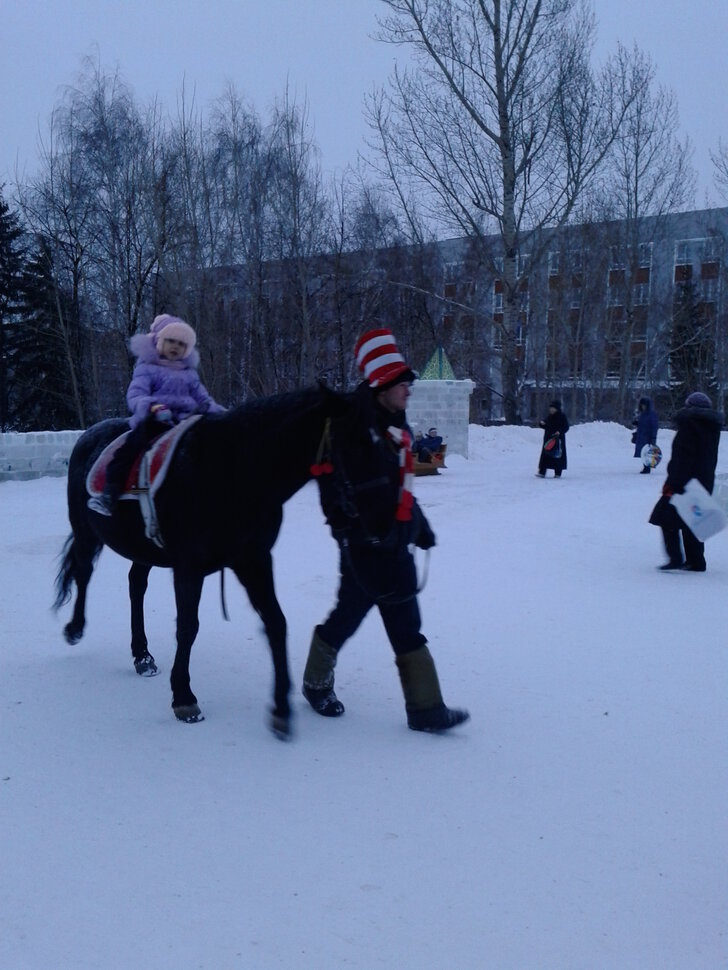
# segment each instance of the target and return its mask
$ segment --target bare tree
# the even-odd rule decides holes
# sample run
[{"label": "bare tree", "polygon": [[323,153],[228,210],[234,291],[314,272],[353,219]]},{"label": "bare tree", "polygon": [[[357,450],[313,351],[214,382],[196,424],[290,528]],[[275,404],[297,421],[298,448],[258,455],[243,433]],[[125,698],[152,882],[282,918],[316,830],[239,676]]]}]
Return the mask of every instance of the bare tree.
[{"label": "bare tree", "polygon": [[204,118],[183,90],[178,114],[170,134],[169,164],[165,180],[166,197],[164,234],[169,238],[162,261],[165,302],[189,320],[199,332],[204,378],[216,399],[232,403],[259,389],[260,360],[256,358],[255,344],[261,321],[261,269],[265,256],[266,184],[270,167],[269,154],[260,119],[231,86],[213,106],[209,118]]},{"label": "bare tree", "polygon": [[652,287],[652,247],[662,234],[665,216],[686,206],[693,199],[695,179],[690,163],[692,150],[688,139],[680,140],[678,112],[674,93],[664,86],[654,87],[655,70],[650,58],[635,48],[625,62],[631,66],[625,81],[636,94],[629,104],[623,123],[615,139],[592,197],[593,211],[601,223],[609,223],[603,249],[610,255],[606,272],[602,270],[607,289],[607,315],[603,326],[604,346],[603,362],[611,361],[613,375],[617,373],[616,413],[623,419],[631,416],[635,384],[643,391],[650,389],[659,377],[660,354],[650,338],[648,312]]},{"label": "bare tree", "polygon": [[717,152],[711,152],[710,155],[714,168],[714,180],[717,188],[723,198],[728,201],[728,147],[720,140]]},{"label": "bare tree", "polygon": [[[47,264],[55,274],[58,293],[58,325],[62,331],[80,327],[85,334],[85,352],[81,362],[69,356],[68,365],[74,381],[88,391],[90,415],[79,414],[80,422],[120,408],[128,374],[126,340],[138,328],[140,313],[151,312],[159,239],[151,232],[146,213],[155,209],[158,184],[160,120],[154,107],[144,116],[137,107],[130,92],[117,74],[106,76],[97,63],[87,60],[77,86],[70,88],[52,114],[47,140],[41,144],[40,173],[18,190],[26,222],[46,247]],[[62,306],[74,316],[72,322],[62,318]]]},{"label": "bare tree", "polygon": [[287,336],[283,342],[280,328],[276,345],[282,352],[280,378],[283,383],[310,384],[316,376],[316,359],[321,341],[319,309],[329,277],[314,270],[315,260],[325,252],[330,236],[330,207],[323,190],[317,147],[314,143],[306,102],[299,104],[287,92],[274,109],[271,130],[270,146],[272,166],[268,196],[270,207],[270,251],[281,267],[280,307],[287,320]]},{"label": "bare tree", "polygon": [[597,76],[590,68],[594,18],[582,0],[382,0],[390,13],[380,21],[382,41],[410,46],[416,58],[413,70],[395,71],[389,87],[370,98],[368,114],[378,140],[381,173],[392,182],[401,205],[407,212],[416,185],[418,198],[437,224],[482,241],[494,229],[500,234],[502,254],[495,268],[504,287],[500,358],[504,414],[508,422],[517,420],[521,364],[517,344],[524,262],[518,258],[529,252],[532,268],[542,253],[542,229],[564,224],[581,194],[590,186],[621,125],[634,93],[625,82],[629,67],[621,50]]}]

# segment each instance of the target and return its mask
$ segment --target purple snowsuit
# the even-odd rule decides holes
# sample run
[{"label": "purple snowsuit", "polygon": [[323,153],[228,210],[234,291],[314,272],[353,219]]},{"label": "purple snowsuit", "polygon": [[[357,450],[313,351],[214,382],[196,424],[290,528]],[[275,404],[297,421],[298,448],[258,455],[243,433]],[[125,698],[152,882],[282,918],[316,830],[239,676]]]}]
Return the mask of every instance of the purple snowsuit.
[{"label": "purple snowsuit", "polygon": [[127,393],[127,400],[131,415],[129,422],[131,430],[126,439],[115,452],[107,468],[104,493],[110,501],[115,501],[123,491],[125,481],[138,453],[146,449],[152,440],[171,427],[169,423],[159,423],[149,411],[154,404],[164,405],[172,414],[172,425],[195,413],[210,413],[221,412],[226,410],[214,401],[200,380],[196,367],[200,358],[195,349],[185,358],[172,361],[160,357],[155,346],[156,334],[137,334],[130,339],[130,349],[138,359]]},{"label": "purple snowsuit", "polygon": [[149,334],[137,334],[130,339],[130,349],[138,359],[126,396],[131,415],[130,424],[133,429],[147,419],[152,404],[164,404],[172,413],[175,424],[195,413],[210,413],[221,412],[226,410],[215,402],[201,381],[196,368],[199,362],[199,355],[195,349],[186,357],[180,360],[170,361],[160,357],[154,343],[155,338]]}]

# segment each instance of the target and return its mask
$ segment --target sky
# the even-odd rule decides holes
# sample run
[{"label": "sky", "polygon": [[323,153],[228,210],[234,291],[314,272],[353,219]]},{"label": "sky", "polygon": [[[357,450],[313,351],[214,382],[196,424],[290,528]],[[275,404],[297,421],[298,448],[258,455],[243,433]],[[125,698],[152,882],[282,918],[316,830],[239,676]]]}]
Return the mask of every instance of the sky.
[{"label": "sky", "polygon": [[[202,108],[221,95],[230,81],[264,115],[286,88],[308,102],[325,173],[338,173],[355,161],[368,133],[361,109],[365,94],[385,81],[398,54],[396,49],[373,40],[377,14],[387,10],[378,0],[165,0],[0,0],[0,20],[3,26],[3,56],[0,60],[0,180],[9,181],[35,164],[38,134],[47,132],[48,118],[64,87],[75,82],[83,56],[99,57],[104,71],[119,70],[142,103],[155,97],[174,114],[183,83]],[[673,88],[678,98],[683,130],[694,142],[699,182],[696,206],[705,204],[713,187],[709,151],[728,139],[725,90],[724,49],[728,28],[728,4],[714,0],[639,0],[593,0],[599,25],[597,60],[614,48],[618,39],[629,45],[634,41],[654,58],[659,81]]]},{"label": "sky", "polygon": [[[664,482],[664,466],[641,476],[627,427],[608,423],[576,425],[567,435],[568,468],[561,479],[535,477],[542,434],[528,427],[470,427],[469,459],[452,454],[440,475],[415,479],[415,492],[437,536],[419,605],[446,702],[469,709],[471,721],[441,737],[408,731],[392,652],[374,612],[338,656],[336,689],[347,710],[339,720],[317,716],[298,693],[312,630],[333,605],[338,561],[311,482],[288,503],[274,557],[278,596],[288,621],[294,737],[282,743],[266,727],[273,671],[259,622],[231,575],[225,587],[230,623],[222,619],[217,577],[205,584],[190,676],[206,721],[184,725],[171,714],[168,676],[173,657],[174,611],[170,571],[152,570],[147,598],[147,635],[162,673],[147,680],[134,674],[129,647],[127,563],[104,549],[90,583],[85,638],[71,647],[61,635],[71,607],[51,613],[53,577],[68,528],[63,477],[0,483],[0,716],[3,722],[0,749],[0,966],[20,970],[127,970],[131,967],[208,970],[408,970],[450,967],[465,970],[711,970],[728,966],[728,716],[725,703],[728,672],[728,530],[707,541],[705,573],[662,573],[661,533],[646,521]],[[721,484],[728,479],[728,432],[723,433],[718,468]],[[668,457],[672,434],[663,428],[656,439]]]}]

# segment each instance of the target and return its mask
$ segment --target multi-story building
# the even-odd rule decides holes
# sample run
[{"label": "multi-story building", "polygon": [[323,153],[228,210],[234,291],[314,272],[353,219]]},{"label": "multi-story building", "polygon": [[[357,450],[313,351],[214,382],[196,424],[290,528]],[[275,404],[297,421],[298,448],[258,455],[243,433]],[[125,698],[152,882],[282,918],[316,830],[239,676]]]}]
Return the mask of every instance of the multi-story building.
[{"label": "multi-story building", "polygon": [[185,289],[169,301],[184,308],[205,335],[207,384],[220,399],[270,393],[323,378],[336,387],[347,387],[358,379],[351,350],[362,328],[385,324],[393,329],[403,352],[416,368],[423,368],[437,346],[443,346],[458,378],[472,380],[471,421],[483,422],[503,420],[502,359],[508,351],[517,371],[517,406],[524,423],[538,422],[550,397],[559,396],[572,421],[611,420],[629,423],[639,396],[650,395],[664,415],[671,413],[686,390],[703,389],[724,409],[728,387],[728,207],[642,218],[638,221],[569,225],[525,239],[515,261],[515,328],[504,342],[505,278],[500,236],[449,239],[429,244],[310,257],[304,266],[283,261],[220,269],[183,280]]},{"label": "multi-story building", "polygon": [[[574,420],[628,420],[640,395],[649,393],[666,409],[675,405],[686,383],[710,392],[723,407],[728,386],[727,308],[725,299],[728,209],[722,208],[643,218],[636,223],[614,222],[566,226],[530,241],[518,258],[516,353],[520,373],[519,400],[523,421],[537,421],[548,397],[560,396]],[[498,236],[476,249],[466,240],[449,240],[438,244],[442,268],[442,306],[440,330],[442,341],[459,376],[474,379],[473,420],[497,420],[502,414],[500,375],[504,293]]]}]

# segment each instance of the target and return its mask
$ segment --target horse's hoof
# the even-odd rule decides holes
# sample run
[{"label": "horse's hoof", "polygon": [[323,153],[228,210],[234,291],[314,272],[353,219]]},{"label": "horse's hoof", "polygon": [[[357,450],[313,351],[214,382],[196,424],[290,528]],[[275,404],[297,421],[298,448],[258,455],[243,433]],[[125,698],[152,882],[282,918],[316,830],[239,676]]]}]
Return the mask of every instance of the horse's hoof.
[{"label": "horse's hoof", "polygon": [[69,645],[74,645],[82,639],[83,635],[83,629],[80,630],[71,626],[69,623],[64,629],[64,638]]},{"label": "horse's hoof", "polygon": [[139,659],[134,661],[134,666],[138,675],[145,677],[151,677],[157,675],[159,671],[155,661],[152,655],[147,653],[146,655]]},{"label": "horse's hoof", "polygon": [[175,716],[178,720],[191,724],[202,722],[205,718],[197,704],[181,705],[173,708]]},{"label": "horse's hoof", "polygon": [[285,717],[271,713],[271,729],[276,737],[282,740],[290,740],[292,734],[290,717]]}]

